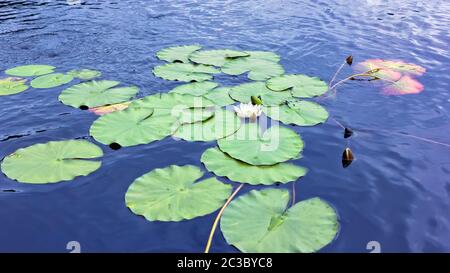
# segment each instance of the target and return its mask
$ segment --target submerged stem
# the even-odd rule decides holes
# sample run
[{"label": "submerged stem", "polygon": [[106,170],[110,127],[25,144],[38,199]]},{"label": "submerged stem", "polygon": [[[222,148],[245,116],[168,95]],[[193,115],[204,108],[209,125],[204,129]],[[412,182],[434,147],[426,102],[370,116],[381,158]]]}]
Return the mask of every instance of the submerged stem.
[{"label": "submerged stem", "polygon": [[225,209],[229,204],[235,196],[240,190],[244,185],[245,184],[240,184],[231,195],[224,204],[216,217],[210,232],[208,240],[204,253],[209,253],[209,252],[213,238],[218,223]]}]

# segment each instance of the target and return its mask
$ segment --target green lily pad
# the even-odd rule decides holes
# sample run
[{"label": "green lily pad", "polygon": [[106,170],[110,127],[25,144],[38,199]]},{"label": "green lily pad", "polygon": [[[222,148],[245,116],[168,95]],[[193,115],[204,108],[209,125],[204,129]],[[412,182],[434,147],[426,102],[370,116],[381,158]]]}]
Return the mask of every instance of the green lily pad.
[{"label": "green lily pad", "polygon": [[210,80],[212,79],[212,74],[221,72],[219,70],[213,67],[199,64],[199,65],[190,64],[186,63],[170,63],[164,65],[156,66],[153,70],[154,76],[160,77],[167,80],[174,80],[188,82],[198,82]]},{"label": "green lily pad", "polygon": [[263,132],[257,123],[249,123],[242,126],[235,134],[223,139],[218,140],[218,145],[221,150],[234,158],[245,162],[252,165],[271,165],[289,160],[298,157],[303,148],[303,142],[300,136],[294,131],[288,128],[275,125]]},{"label": "green lily pad", "polygon": [[214,173],[217,176],[227,177],[231,180],[237,182],[255,185],[261,184],[266,185],[271,185],[275,183],[286,183],[295,181],[307,173],[307,169],[288,163],[280,163],[268,166],[257,166],[251,165],[233,158],[224,153],[217,148],[211,148],[202,153],[201,161],[209,171]]},{"label": "green lily pad", "polygon": [[0,79],[0,96],[6,95],[10,95],[20,93],[28,89],[30,87],[29,86],[25,84],[26,80],[21,78],[11,77],[6,77],[8,78]]},{"label": "green lily pad", "polygon": [[194,96],[186,94],[168,93],[159,93],[147,96],[133,103],[131,106],[136,106],[149,107],[161,109],[165,109],[170,110],[176,112],[182,109],[189,108],[200,108],[213,107],[214,103],[207,99],[206,98]]},{"label": "green lily pad", "polygon": [[220,208],[231,193],[232,187],[219,181],[215,178],[208,178],[197,182],[204,174],[198,167],[190,165],[180,166],[172,165],[168,167],[156,169],[136,179],[131,185],[127,191],[125,197],[126,204],[133,213],[144,216],[148,221],[177,221],[186,220],[209,214]]},{"label": "green lily pad", "polygon": [[118,81],[103,80],[97,81],[96,80],[78,84],[63,90],[59,97],[60,101],[65,104],[74,107],[86,106],[90,108],[123,102],[127,101],[134,96],[139,90],[139,88],[133,86],[127,87],[114,87],[120,84]]},{"label": "green lily pad", "polygon": [[267,51],[245,51],[250,54],[249,59],[256,59],[269,61],[274,62],[279,62],[280,60],[280,56],[273,52]]},{"label": "green lily pad", "polygon": [[182,124],[177,130],[174,134],[175,137],[183,139],[189,141],[211,141],[223,138],[232,134],[236,132],[239,128],[241,124],[240,118],[237,117],[233,112],[226,110],[222,109],[218,109],[211,117],[203,121],[186,124]]},{"label": "green lily pad", "polygon": [[103,74],[100,71],[88,69],[83,69],[79,70],[72,70],[67,73],[67,74],[79,79],[84,80],[91,80],[95,78],[99,77]]},{"label": "green lily pad", "polygon": [[246,52],[226,49],[224,50],[204,50],[195,52],[190,55],[189,59],[193,62],[201,64],[217,66],[219,67],[223,65],[227,60],[236,58],[249,56],[250,55]]},{"label": "green lily pad", "polygon": [[300,100],[293,100],[284,105],[269,107],[264,107],[263,112],[269,117],[275,120],[279,120],[285,124],[292,124],[302,126],[311,126],[319,124],[325,122],[328,118],[329,115],[326,109],[319,104],[312,102]]},{"label": "green lily pad", "polygon": [[203,95],[205,98],[213,102],[215,105],[220,106],[225,106],[230,105],[235,103],[235,99],[234,101],[229,95],[229,91],[232,89],[229,87],[220,87],[214,89]]},{"label": "green lily pad", "polygon": [[245,58],[240,58],[226,62],[222,67],[222,72],[229,75],[239,75],[248,72],[248,78],[252,80],[259,81],[265,80],[275,76],[281,75],[285,72],[283,68],[279,63],[264,60],[247,58],[243,57]]},{"label": "green lily pad", "polygon": [[19,66],[6,70],[5,73],[9,75],[21,77],[28,77],[39,76],[51,73],[53,73],[55,68],[54,66],[44,65],[25,65],[23,66]]},{"label": "green lily pad", "polygon": [[101,162],[89,160],[103,156],[102,150],[97,146],[85,140],[69,140],[67,141],[52,141],[45,143],[37,144],[24,148],[19,149],[13,153],[4,158],[1,167],[3,173],[10,178],[23,183],[41,184],[58,182],[71,180],[78,176],[85,176],[95,171],[101,166]]},{"label": "green lily pad", "polygon": [[268,88],[274,91],[284,91],[289,89],[292,90],[292,94],[294,97],[307,98],[321,95],[327,92],[328,88],[327,84],[323,81],[316,77],[310,77],[305,75],[299,74],[292,74],[290,75],[285,75],[269,79],[266,84]]},{"label": "green lily pad", "polygon": [[37,77],[30,82],[30,85],[34,88],[44,89],[45,88],[51,88],[63,85],[68,83],[72,81],[73,77],[70,75],[63,74],[59,73],[52,73],[54,74],[49,74]]},{"label": "green lily pad", "polygon": [[178,118],[179,123],[182,124],[189,124],[191,123],[204,121],[214,116],[215,112],[209,109],[201,108],[188,108],[180,111]]},{"label": "green lily pad", "polygon": [[245,253],[308,253],[315,252],[327,245],[335,238],[339,228],[338,218],[334,209],[326,202],[319,198],[312,198],[297,203],[288,209],[289,197],[289,191],[281,189],[268,189],[260,191],[253,190],[231,202],[224,212],[221,219],[221,230],[227,242]]},{"label": "green lily pad", "polygon": [[150,107],[140,106],[136,106],[134,102],[125,110],[115,112],[99,117],[92,125],[90,129],[90,135],[97,141],[106,145],[116,143],[122,146],[132,146],[142,144],[147,144],[164,138],[172,134],[175,129],[174,127],[177,123],[177,118],[173,116],[170,110],[164,109],[154,109]]},{"label": "green lily pad", "polygon": [[189,61],[188,57],[194,52],[200,49],[201,47],[202,46],[194,45],[189,45],[187,46],[178,46],[166,48],[161,50],[156,53],[156,56],[161,60],[169,62],[176,62],[189,63]]},{"label": "green lily pad", "polygon": [[260,95],[263,105],[269,105],[267,106],[275,105],[279,105],[283,103],[292,98],[292,94],[288,91],[280,92],[275,92],[267,88],[264,82],[252,82],[250,83],[246,83],[232,87],[230,93],[229,91],[229,96],[235,100],[243,103],[247,103],[251,102],[251,96],[259,97]]},{"label": "green lily pad", "polygon": [[201,96],[218,86],[218,84],[214,82],[205,81],[203,82],[195,82],[181,85],[176,87],[169,92],[169,93],[188,94],[196,96]]}]

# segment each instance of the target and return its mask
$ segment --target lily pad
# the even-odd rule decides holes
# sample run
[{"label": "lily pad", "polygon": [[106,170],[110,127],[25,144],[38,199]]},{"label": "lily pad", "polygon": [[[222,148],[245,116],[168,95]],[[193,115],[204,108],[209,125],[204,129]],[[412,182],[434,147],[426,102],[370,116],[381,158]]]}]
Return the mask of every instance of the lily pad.
[{"label": "lily pad", "polygon": [[166,48],[161,50],[156,53],[156,56],[161,60],[169,62],[176,62],[189,63],[189,61],[188,57],[194,52],[202,48],[200,47],[202,46],[194,45],[188,45],[186,46],[178,46]]},{"label": "lily pad", "polygon": [[257,166],[251,165],[233,158],[224,153],[217,148],[211,148],[202,153],[201,161],[209,171],[214,173],[217,176],[227,177],[231,180],[237,182],[255,185],[261,184],[266,185],[271,185],[275,183],[286,183],[295,181],[307,173],[307,169],[288,163],[281,163],[269,166]]},{"label": "lily pad", "polygon": [[220,106],[225,106],[230,105],[235,103],[235,99],[234,101],[229,95],[229,91],[232,89],[229,87],[220,87],[214,89],[203,95],[205,98],[213,102],[215,105]]},{"label": "lily pad", "polygon": [[52,73],[54,74],[49,74],[37,77],[30,82],[30,85],[34,88],[44,89],[45,88],[51,88],[63,85],[68,83],[72,81],[73,77],[70,75],[63,74],[59,73]]},{"label": "lily pad", "polygon": [[234,135],[218,140],[218,145],[221,150],[234,158],[245,162],[252,165],[271,165],[289,160],[298,157],[303,148],[303,142],[300,136],[294,131],[288,128],[275,125],[263,132],[257,123],[249,123],[240,127],[240,128]]},{"label": "lily pad", "polygon": [[196,96],[201,96],[218,86],[218,84],[214,82],[205,81],[203,82],[197,82],[185,84],[176,87],[169,92],[169,93],[188,94]]},{"label": "lily pad", "polygon": [[292,94],[294,97],[307,98],[321,95],[327,92],[328,88],[327,84],[323,81],[316,77],[310,77],[305,75],[299,74],[292,74],[290,75],[285,75],[269,79],[266,84],[268,88],[274,91],[284,91],[289,89],[292,90]]},{"label": "lily pad", "polygon": [[214,103],[207,99],[206,98],[194,96],[186,94],[168,93],[158,93],[156,94],[147,96],[143,98],[136,101],[132,106],[136,106],[149,107],[160,109],[165,109],[170,110],[177,113],[182,109],[189,108],[200,108],[213,107]]},{"label": "lily pad", "polygon": [[19,66],[6,70],[5,73],[9,75],[21,77],[28,77],[39,76],[51,73],[53,73],[55,68],[54,66],[44,65],[25,65],[23,66]]},{"label": "lily pad", "polygon": [[20,93],[28,89],[30,87],[29,86],[25,84],[26,80],[21,78],[13,77],[6,77],[8,78],[0,79],[0,96],[6,95],[10,95]]},{"label": "lily pad", "polygon": [[253,82],[251,83],[245,83],[231,88],[231,90],[229,93],[230,97],[237,101],[244,103],[248,103],[251,102],[251,96],[260,97],[262,101],[263,105],[271,106],[272,105],[279,105],[285,102],[293,96],[290,91],[279,92],[275,92],[267,88],[264,82]]},{"label": "lily pad", "polygon": [[193,62],[201,64],[217,66],[219,67],[224,65],[227,60],[236,58],[249,56],[249,53],[243,51],[239,51],[226,49],[224,50],[204,50],[195,52],[190,55],[189,59]]},{"label": "lily pad", "polygon": [[96,81],[95,80],[78,84],[64,90],[62,92],[59,97],[60,101],[67,105],[74,107],[86,106],[90,108],[112,104],[128,101],[131,98],[140,90],[136,86],[124,87],[116,87],[120,83],[117,81],[104,80]]},{"label": "lily pad", "polygon": [[221,230],[227,242],[245,253],[308,253],[315,252],[327,245],[335,238],[339,228],[338,218],[334,209],[326,202],[319,198],[312,198],[297,203],[288,209],[289,197],[289,191],[281,189],[268,189],[260,191],[253,190],[230,203],[223,213],[221,221]]},{"label": "lily pad", "polygon": [[417,94],[423,91],[424,87],[420,82],[410,76],[406,75],[405,75],[395,82],[387,84],[382,90],[383,94],[388,95],[398,95]]},{"label": "lily pad", "polygon": [[239,75],[248,72],[248,78],[252,80],[260,81],[268,79],[272,77],[277,76],[284,74],[284,69],[279,63],[259,58],[254,58],[250,57],[244,57],[231,60],[227,61],[221,68],[222,72],[229,75]]},{"label": "lily pad", "polygon": [[198,82],[210,80],[212,79],[212,74],[221,72],[219,70],[213,67],[201,64],[197,65],[186,63],[171,63],[163,65],[157,66],[153,69],[154,75],[162,78],[168,80],[174,80],[188,82]]},{"label": "lily pad", "polygon": [[174,130],[173,126],[177,123],[177,118],[171,114],[171,110],[161,109],[155,109],[148,107],[137,106],[132,103],[127,109],[115,112],[99,117],[92,125],[90,129],[90,135],[97,141],[106,145],[116,143],[122,146],[131,146],[150,143],[154,141],[160,140],[172,134]]},{"label": "lily pad", "polygon": [[89,160],[100,157],[104,154],[99,147],[85,140],[69,140],[67,141],[52,141],[45,143],[37,144],[24,148],[19,149],[13,153],[4,158],[1,167],[3,173],[10,178],[23,183],[41,184],[58,182],[71,180],[78,176],[85,176],[95,171],[101,166],[101,161]]},{"label": "lily pad", "polygon": [[144,216],[148,221],[177,221],[186,220],[209,214],[220,208],[231,193],[232,187],[219,181],[215,178],[208,178],[197,182],[204,174],[198,167],[190,165],[180,166],[172,165],[168,167],[156,169],[136,179],[131,185],[127,191],[125,198],[126,204],[135,214]]},{"label": "lily pad", "polygon": [[188,108],[181,110],[178,117],[178,120],[180,124],[187,124],[191,123],[204,121],[214,116],[215,113],[212,110],[203,108]]},{"label": "lily pad", "polygon": [[218,109],[211,117],[202,121],[186,124],[182,124],[177,130],[174,135],[175,137],[183,139],[189,141],[211,141],[223,138],[230,135],[234,133],[240,128],[241,122],[239,118],[233,112],[226,110],[222,109]]},{"label": "lily pad", "polygon": [[79,70],[72,70],[67,73],[67,74],[79,79],[84,80],[91,80],[95,78],[99,77],[103,74],[100,71],[88,69],[83,69]]},{"label": "lily pad", "polygon": [[383,70],[388,70],[403,74],[420,75],[424,74],[426,70],[425,68],[415,64],[411,63],[407,63],[403,61],[399,60],[393,60],[373,59],[369,59],[356,65],[367,70],[371,70],[376,68],[380,68]]},{"label": "lily pad", "polygon": [[91,112],[97,115],[103,115],[118,111],[124,110],[124,109],[128,108],[129,104],[133,102],[131,101],[127,101],[129,102],[126,102],[102,106],[91,108],[87,109]]},{"label": "lily pad", "polygon": [[287,104],[279,106],[267,107],[263,107],[263,112],[269,117],[275,120],[281,121],[285,124],[292,124],[300,126],[312,126],[326,121],[329,115],[325,108],[320,105],[316,103],[302,100],[292,100],[287,102]]}]

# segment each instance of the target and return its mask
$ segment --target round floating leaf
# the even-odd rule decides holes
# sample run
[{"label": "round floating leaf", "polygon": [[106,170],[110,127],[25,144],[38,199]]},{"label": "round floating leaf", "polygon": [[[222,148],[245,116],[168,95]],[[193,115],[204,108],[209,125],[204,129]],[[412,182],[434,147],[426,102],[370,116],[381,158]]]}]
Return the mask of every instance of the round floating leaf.
[{"label": "round floating leaf", "polygon": [[206,82],[197,82],[186,84],[181,85],[176,87],[169,92],[170,93],[184,94],[188,94],[196,96],[201,96],[218,86],[218,84],[214,82],[204,81]]},{"label": "round floating leaf", "polygon": [[24,91],[28,89],[30,87],[29,86],[25,84],[26,80],[21,78],[11,77],[6,77],[8,78],[0,79],[0,96],[16,94]]},{"label": "round floating leaf", "polygon": [[219,181],[215,178],[210,178],[195,182],[202,177],[204,173],[196,166],[189,165],[181,166],[172,165],[165,168],[156,169],[136,179],[129,188],[125,196],[126,205],[136,214],[144,216],[148,221],[178,221],[191,219],[208,214],[213,212],[222,206],[231,193],[232,187]]},{"label": "round floating leaf", "polygon": [[235,134],[223,139],[218,140],[218,145],[221,150],[234,158],[245,162],[252,165],[271,165],[298,157],[303,148],[303,142],[300,136],[294,131],[288,128],[279,126],[274,126],[261,133],[261,129],[257,123],[249,123],[240,127],[240,128]]},{"label": "round floating leaf", "polygon": [[213,89],[204,95],[202,96],[213,102],[215,105],[220,106],[226,106],[235,103],[235,102],[229,95],[229,91],[232,89],[229,87],[221,87]]},{"label": "round floating leaf", "polygon": [[128,101],[128,102],[119,103],[105,106],[101,106],[87,109],[91,112],[92,112],[97,115],[101,115],[108,114],[114,112],[123,110],[127,108],[129,108],[128,107],[132,101]]},{"label": "round floating leaf", "polygon": [[188,46],[178,46],[166,48],[161,50],[156,53],[156,56],[161,60],[169,62],[176,62],[189,63],[189,61],[188,57],[194,52],[200,49],[201,47],[202,46],[194,45],[190,45]]},{"label": "round floating leaf", "polygon": [[221,220],[221,230],[227,242],[245,253],[308,253],[315,252],[327,245],[335,238],[339,228],[339,224],[336,212],[328,203],[318,198],[312,198],[297,203],[288,209],[289,197],[289,191],[280,189],[268,189],[260,191],[254,190],[230,203],[223,213]]},{"label": "round floating leaf", "polygon": [[54,66],[44,65],[25,65],[23,66],[19,66],[6,70],[5,73],[9,75],[21,77],[30,77],[43,75],[51,73],[53,73],[55,68]]},{"label": "round floating leaf", "polygon": [[292,124],[302,126],[312,126],[321,123],[325,122],[328,118],[328,113],[325,108],[320,105],[316,103],[307,101],[299,100],[294,100],[286,102],[288,103],[280,106],[268,107],[264,107],[263,112],[269,117],[275,120],[281,121],[285,124]]},{"label": "round floating leaf", "polygon": [[81,140],[70,140],[66,141],[52,141],[45,143],[37,144],[24,148],[18,150],[4,158],[1,167],[3,173],[10,178],[20,182],[37,184],[52,183],[71,180],[78,176],[85,176],[95,171],[101,166],[101,162],[97,161],[87,160],[100,157],[104,154],[99,147],[87,141]]},{"label": "round floating leaf", "polygon": [[170,110],[162,109],[155,109],[147,107],[137,106],[132,103],[127,109],[101,116],[92,125],[90,129],[90,135],[95,138],[98,142],[108,145],[116,143],[122,146],[131,146],[150,143],[154,141],[160,140],[168,136],[173,132],[177,119],[172,115]]},{"label": "round floating leaf", "polygon": [[59,97],[60,101],[67,105],[74,107],[86,106],[90,108],[127,101],[135,95],[139,90],[139,88],[133,86],[129,87],[116,87],[120,82],[107,80],[101,80],[99,81],[93,81],[81,83],[73,86],[62,91]]},{"label": "round floating leaf", "polygon": [[168,93],[157,93],[159,94],[150,95],[136,101],[132,106],[136,106],[151,107],[161,109],[166,109],[171,110],[175,112],[181,109],[190,108],[200,108],[211,107],[215,104],[206,98],[194,96],[186,94]]},{"label": "round floating leaf", "polygon": [[227,61],[222,67],[222,72],[229,75],[239,75],[248,72],[248,77],[249,79],[258,81],[265,80],[269,78],[283,74],[284,70],[282,66],[276,62],[270,61],[263,59],[247,57],[239,58]]},{"label": "round floating leaf", "polygon": [[328,88],[327,84],[323,81],[316,77],[310,77],[305,75],[297,74],[290,75],[285,75],[269,79],[266,83],[267,87],[272,90],[277,91],[284,91],[288,89],[292,89],[292,94],[294,97],[307,98],[321,95],[327,92]]},{"label": "round floating leaf", "polygon": [[178,120],[180,124],[187,124],[191,123],[204,121],[214,116],[215,112],[211,110],[202,108],[188,108],[180,111],[178,116]]},{"label": "round floating leaf", "polygon": [[222,66],[227,60],[236,58],[250,56],[247,52],[232,50],[224,49],[226,50],[204,50],[195,52],[190,55],[189,59],[196,63],[208,65],[218,66]]},{"label": "round floating leaf", "polygon": [[68,72],[68,75],[70,75],[76,78],[83,80],[91,80],[95,78],[100,77],[102,73],[100,71],[88,69],[82,69],[80,70],[72,70]]},{"label": "round floating leaf", "polygon": [[188,124],[184,124],[179,127],[173,136],[189,141],[211,141],[223,138],[232,134],[238,130],[241,124],[240,118],[237,117],[233,112],[221,109],[218,109],[213,116],[203,121]]},{"label": "round floating leaf", "polygon": [[73,76],[59,73],[52,73],[54,74],[49,74],[37,77],[30,82],[30,84],[33,88],[37,88],[41,89],[46,88],[51,88],[66,84],[67,83],[71,82],[73,80]]},{"label": "round floating leaf", "polygon": [[275,53],[268,51],[245,51],[251,55],[247,58],[254,59],[256,59],[269,61],[274,62],[279,62],[280,60],[280,56]]},{"label": "round floating leaf", "polygon": [[251,165],[233,158],[224,153],[217,148],[211,148],[202,153],[201,162],[203,162],[208,170],[218,176],[228,177],[231,180],[236,182],[245,183],[256,185],[258,184],[271,185],[275,183],[288,183],[296,180],[307,173],[307,169],[288,163],[280,163],[269,166],[257,166]]},{"label": "round floating leaf", "polygon": [[194,81],[200,82],[205,81],[212,79],[212,74],[221,72],[219,70],[210,66],[202,65],[198,65],[183,63],[172,63],[168,64],[157,66],[153,69],[154,76],[160,77],[167,80],[173,80],[189,82]]},{"label": "round floating leaf", "polygon": [[426,70],[425,68],[415,64],[411,63],[407,63],[403,61],[397,60],[370,59],[358,64],[358,67],[365,68],[365,71],[380,68],[383,70],[387,70],[396,72],[400,74],[403,73],[405,74],[420,75],[424,74]]},{"label": "round floating leaf", "polygon": [[263,105],[269,105],[267,106],[275,105],[279,105],[285,102],[293,96],[290,91],[279,92],[275,92],[267,88],[264,82],[253,82],[251,83],[245,83],[231,88],[231,90],[229,93],[230,97],[237,101],[244,103],[248,103],[251,102],[251,96],[260,97],[262,101]]},{"label": "round floating leaf", "polygon": [[383,89],[383,94],[388,95],[398,95],[417,94],[423,91],[424,87],[420,82],[407,75],[402,77],[398,80],[398,81],[390,83],[386,86]]},{"label": "round floating leaf", "polygon": [[376,60],[367,60],[359,63],[354,66],[355,70],[360,73],[365,73],[370,71],[370,76],[372,76],[383,80],[394,81],[395,81],[401,78],[402,74],[400,72],[396,71],[393,70],[380,65],[380,64],[381,63]]}]

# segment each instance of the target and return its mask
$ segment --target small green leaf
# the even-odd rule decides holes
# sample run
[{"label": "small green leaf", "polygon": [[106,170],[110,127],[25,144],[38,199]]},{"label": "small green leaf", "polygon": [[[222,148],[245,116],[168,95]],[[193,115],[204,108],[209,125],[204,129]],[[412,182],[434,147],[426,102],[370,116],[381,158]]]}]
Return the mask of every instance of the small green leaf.
[{"label": "small green leaf", "polygon": [[157,66],[153,69],[154,76],[160,77],[167,80],[174,80],[188,82],[194,81],[198,82],[210,80],[212,79],[212,74],[221,72],[218,70],[210,66],[202,65],[197,65],[185,63],[171,63]]},{"label": "small green leaf", "polygon": [[290,75],[285,75],[269,79],[266,83],[268,88],[274,91],[282,91],[291,90],[294,97],[307,98],[321,95],[327,92],[328,88],[327,84],[323,81],[316,77],[310,77],[305,75],[299,74],[292,74]]},{"label": "small green leaf", "polygon": [[30,84],[33,88],[37,88],[42,89],[47,88],[51,88],[66,84],[72,81],[73,77],[70,75],[63,74],[59,73],[55,73],[51,74],[40,76],[32,80]]},{"label": "small green leaf", "polygon": [[201,64],[217,66],[219,67],[224,65],[227,60],[236,58],[249,56],[249,53],[241,51],[231,50],[225,49],[227,50],[204,50],[195,52],[190,55],[189,59],[194,62]]},{"label": "small green leaf", "polygon": [[25,84],[26,80],[21,78],[11,77],[7,77],[9,78],[0,79],[0,96],[9,95],[20,93],[28,89],[30,87],[29,86]]},{"label": "small green leaf", "polygon": [[200,49],[201,47],[202,46],[194,45],[189,45],[187,46],[181,46],[169,47],[161,50],[156,53],[156,56],[161,60],[169,62],[176,62],[189,63],[189,61],[188,57],[194,52]]},{"label": "small green leaf", "polygon": [[53,73],[55,68],[54,66],[44,65],[25,65],[23,66],[19,66],[6,70],[5,73],[9,75],[21,77],[30,77],[39,76],[47,74]]}]

